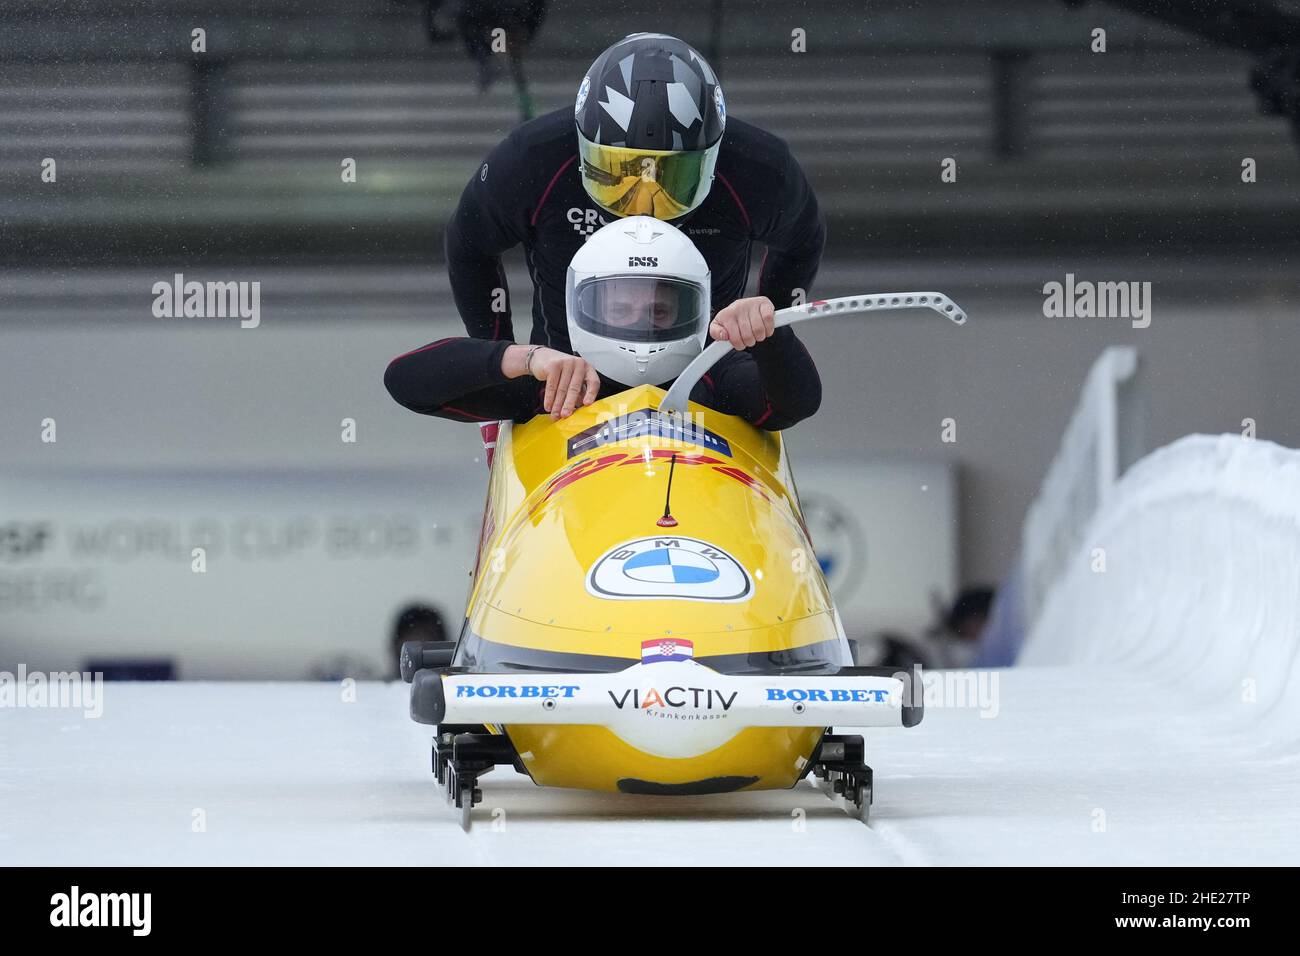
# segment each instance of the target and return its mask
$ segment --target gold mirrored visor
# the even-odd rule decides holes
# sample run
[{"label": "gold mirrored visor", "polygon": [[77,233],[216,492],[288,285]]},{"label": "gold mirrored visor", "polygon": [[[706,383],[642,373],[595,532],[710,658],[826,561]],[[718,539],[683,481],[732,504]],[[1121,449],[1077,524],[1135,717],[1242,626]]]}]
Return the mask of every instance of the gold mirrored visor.
[{"label": "gold mirrored visor", "polygon": [[665,221],[677,218],[695,209],[707,196],[712,180],[719,144],[700,151],[657,151],[608,146],[592,143],[580,134],[578,138],[583,184],[591,198],[608,211],[620,216],[648,215]]}]

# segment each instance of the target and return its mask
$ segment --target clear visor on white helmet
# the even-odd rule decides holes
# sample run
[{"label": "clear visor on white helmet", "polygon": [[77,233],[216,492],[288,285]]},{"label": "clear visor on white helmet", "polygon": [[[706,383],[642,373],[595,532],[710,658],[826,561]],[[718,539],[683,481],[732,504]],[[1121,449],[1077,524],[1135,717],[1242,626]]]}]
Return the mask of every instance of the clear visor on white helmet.
[{"label": "clear visor on white helmet", "polygon": [[632,275],[615,275],[588,278],[577,283],[573,297],[573,318],[578,327],[603,338],[632,343],[657,343],[678,341],[699,335],[706,320],[706,300],[699,286],[690,282],[662,276]]}]

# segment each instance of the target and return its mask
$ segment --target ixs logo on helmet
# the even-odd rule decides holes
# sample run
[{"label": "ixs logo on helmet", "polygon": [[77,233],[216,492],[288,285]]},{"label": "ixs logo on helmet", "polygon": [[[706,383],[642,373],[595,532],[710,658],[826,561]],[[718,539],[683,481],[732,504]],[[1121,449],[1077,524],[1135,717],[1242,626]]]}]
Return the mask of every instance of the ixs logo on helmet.
[{"label": "ixs logo on helmet", "polygon": [[589,593],[606,599],[674,599],[729,602],[743,601],[751,595],[753,585],[748,573],[731,555],[706,542],[684,537],[656,536],[629,541],[606,552],[591,568],[586,582]]},{"label": "ixs logo on helmet", "polygon": [[617,710],[637,711],[653,717],[684,720],[720,719],[727,716],[727,712],[734,703],[739,692],[726,693],[712,688],[679,686],[670,686],[661,692],[653,687],[644,689],[631,688],[618,692],[611,690],[607,692]]},{"label": "ixs logo on helmet", "polygon": [[766,688],[766,699],[770,702],[775,701],[837,703],[886,703],[889,699],[889,691],[884,689],[868,689]]},{"label": "ixs logo on helmet", "polygon": [[658,257],[628,257],[628,267],[658,267],[659,263]]}]

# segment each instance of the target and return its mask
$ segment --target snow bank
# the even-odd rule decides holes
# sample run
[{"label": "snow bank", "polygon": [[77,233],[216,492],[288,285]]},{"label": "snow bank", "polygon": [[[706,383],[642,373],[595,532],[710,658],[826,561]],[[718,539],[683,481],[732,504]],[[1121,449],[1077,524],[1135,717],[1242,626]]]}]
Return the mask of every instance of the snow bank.
[{"label": "snow bank", "polygon": [[1233,435],[1193,435],[1154,452],[1130,468],[1093,519],[1073,558],[1050,592],[1018,663],[1027,664],[1108,664],[1150,676],[1179,688],[1233,729],[1254,730],[1260,740],[1290,748],[1300,744],[1300,451]]}]

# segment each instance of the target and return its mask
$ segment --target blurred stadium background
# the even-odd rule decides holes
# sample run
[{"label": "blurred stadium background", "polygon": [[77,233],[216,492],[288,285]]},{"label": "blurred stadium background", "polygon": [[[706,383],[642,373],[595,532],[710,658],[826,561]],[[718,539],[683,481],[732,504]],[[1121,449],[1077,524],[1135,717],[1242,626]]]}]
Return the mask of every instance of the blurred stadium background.
[{"label": "blurred stadium background", "polygon": [[[87,661],[125,661],[186,677],[387,675],[390,631],[400,608],[430,603],[456,628],[481,514],[483,467],[477,429],[411,416],[388,400],[380,380],[389,357],[458,329],[442,262],[442,225],[481,158],[522,116],[506,65],[486,92],[459,36],[429,37],[429,4],[396,0],[7,2],[0,48],[0,667],[76,667]],[[827,386],[822,412],[788,436],[851,635],[866,641],[887,631],[920,637],[966,588],[1000,583],[1020,560],[1023,527],[1095,359],[1110,345],[1136,349],[1140,390],[1132,453],[1196,432],[1241,432],[1249,418],[1263,438],[1300,446],[1297,91],[1300,3],[1067,3],[1056,0],[760,4],[732,1],[639,3],[551,0],[523,63],[536,113],[567,106],[588,63],[615,38],[644,29],[674,33],[702,50],[721,74],[731,113],[786,137],[817,191],[830,231],[816,295],[931,288],[950,293],[972,316],[963,330],[911,316],[809,328],[804,334]],[[243,331],[231,320],[154,318],[150,288],[178,272],[190,279],[260,281],[262,327]],[[1044,316],[1043,286],[1070,273],[1084,280],[1152,282],[1152,322]],[[506,259],[518,331],[526,328],[531,289],[518,251]],[[213,544],[209,571],[193,574],[189,548],[203,532]],[[458,3],[449,0],[432,15],[438,33],[455,33]],[[940,162],[956,159],[957,183],[940,182]],[[790,52],[793,30],[806,31],[807,53]],[[1106,30],[1107,52],[1091,52],[1093,29]],[[356,159],[356,183],[341,181],[343,159]],[[356,421],[357,441],[339,440],[342,420]],[[41,181],[44,158],[57,160],[57,181]],[[191,52],[193,29],[205,30],[206,53]],[[40,440],[45,420],[57,422],[57,443]],[[1254,159],[1258,181],[1242,182],[1244,159]],[[947,418],[956,420],[956,442],[941,440]]]}]

